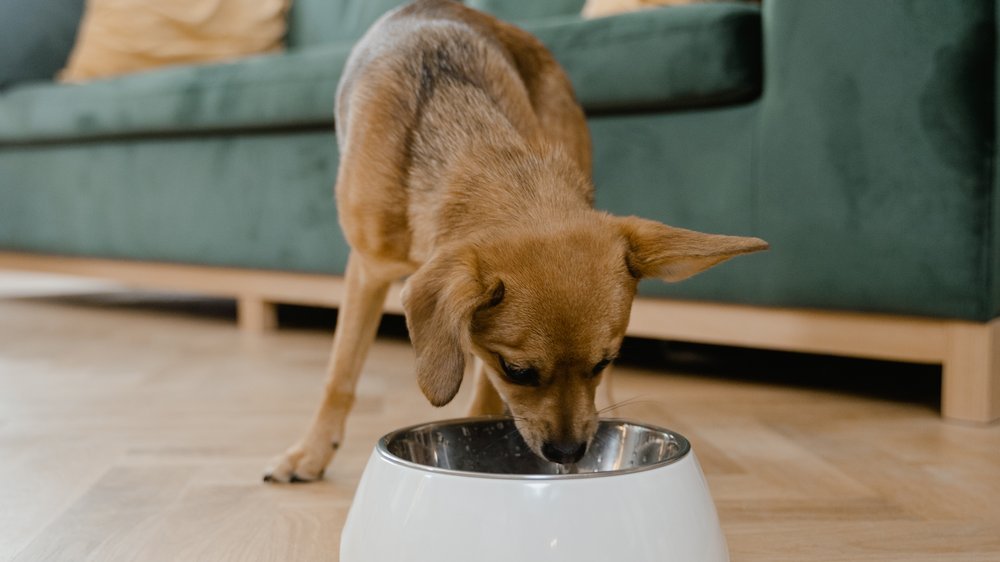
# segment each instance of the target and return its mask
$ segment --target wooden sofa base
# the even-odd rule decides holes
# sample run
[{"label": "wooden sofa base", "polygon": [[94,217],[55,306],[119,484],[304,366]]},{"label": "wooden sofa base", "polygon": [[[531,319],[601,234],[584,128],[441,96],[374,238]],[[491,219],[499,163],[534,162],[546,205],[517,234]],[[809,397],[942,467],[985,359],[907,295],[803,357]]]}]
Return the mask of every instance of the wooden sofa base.
[{"label": "wooden sofa base", "polygon": [[[945,418],[984,424],[1000,418],[1000,319],[986,323],[855,313],[757,307],[752,306],[639,298],[635,302],[629,328],[629,335],[662,339],[937,364],[943,365],[942,413]],[[43,272],[108,279],[132,286],[237,298],[239,327],[250,334],[276,328],[275,303],[298,304],[337,307],[345,294],[342,278],[335,276],[233,268],[39,255],[22,253],[0,252],[0,269]],[[396,286],[387,298],[386,311],[398,313],[403,312]]]}]

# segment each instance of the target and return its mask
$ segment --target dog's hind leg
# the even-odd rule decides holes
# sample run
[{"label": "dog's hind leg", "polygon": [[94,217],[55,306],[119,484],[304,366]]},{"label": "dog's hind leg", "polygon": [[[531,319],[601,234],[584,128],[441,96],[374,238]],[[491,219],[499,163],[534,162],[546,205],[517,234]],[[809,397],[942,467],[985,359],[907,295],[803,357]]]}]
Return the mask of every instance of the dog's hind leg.
[{"label": "dog's hind leg", "polygon": [[506,407],[502,399],[485,373],[485,364],[480,358],[476,357],[474,363],[473,372],[474,370],[475,385],[473,397],[469,407],[468,414],[471,416],[504,415]]},{"label": "dog's hind leg", "polygon": [[309,429],[300,441],[274,460],[263,479],[270,482],[299,482],[319,479],[339,446],[343,437],[346,418],[354,402],[356,384],[366,357],[376,334],[388,289],[395,277],[367,265],[355,251],[348,259],[344,297],[339,312],[323,399]]}]

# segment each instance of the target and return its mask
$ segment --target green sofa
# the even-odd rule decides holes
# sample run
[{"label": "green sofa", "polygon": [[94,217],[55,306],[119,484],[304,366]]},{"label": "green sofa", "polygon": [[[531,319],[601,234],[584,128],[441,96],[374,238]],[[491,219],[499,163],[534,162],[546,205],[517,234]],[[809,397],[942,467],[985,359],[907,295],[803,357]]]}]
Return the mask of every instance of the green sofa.
[{"label": "green sofa", "polygon": [[[578,18],[582,0],[470,0],[466,3],[513,21],[538,35],[567,69],[592,130],[598,207],[701,230],[763,237],[772,244],[771,252],[737,260],[676,286],[647,281],[639,288],[646,310],[634,318],[635,334],[943,363],[945,415],[980,422],[1000,417],[1000,254],[1000,205],[996,185],[996,7],[993,0],[766,0],[762,5],[722,2],[673,7],[592,20]],[[24,267],[24,257],[50,255],[330,276],[342,273],[348,250],[337,225],[332,189],[337,163],[332,106],[335,88],[352,42],[395,0],[295,0],[289,19],[288,52],[222,64],[170,68],[75,86],[53,83],[50,78],[66,57],[80,12],[80,0],[14,0],[0,7],[0,36],[10,43],[0,56],[0,267]]]}]

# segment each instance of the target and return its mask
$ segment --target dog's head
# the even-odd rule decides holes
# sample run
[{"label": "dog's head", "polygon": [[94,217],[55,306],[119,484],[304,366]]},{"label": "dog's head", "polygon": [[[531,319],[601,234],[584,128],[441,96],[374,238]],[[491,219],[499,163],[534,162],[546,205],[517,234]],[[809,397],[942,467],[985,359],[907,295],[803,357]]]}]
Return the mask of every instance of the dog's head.
[{"label": "dog's head", "polygon": [[535,453],[557,463],[574,463],[582,456],[596,429],[597,419],[594,396],[604,370],[616,356],[628,324],[632,301],[640,278],[654,277],[670,281],[679,281],[737,255],[766,249],[767,244],[761,239],[703,234],[633,217],[622,218],[594,212],[584,218],[562,221],[500,239],[486,239],[441,249],[408,280],[404,296],[405,313],[416,352],[418,385],[434,406],[450,403],[460,388],[468,352],[474,353],[486,363],[488,376],[508,406],[522,436]]}]

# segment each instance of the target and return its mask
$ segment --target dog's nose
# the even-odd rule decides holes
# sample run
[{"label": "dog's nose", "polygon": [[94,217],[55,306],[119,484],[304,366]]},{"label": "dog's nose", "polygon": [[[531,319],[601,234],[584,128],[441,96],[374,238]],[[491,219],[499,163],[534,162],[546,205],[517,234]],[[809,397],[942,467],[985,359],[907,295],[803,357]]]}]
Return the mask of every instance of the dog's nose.
[{"label": "dog's nose", "polygon": [[552,442],[546,442],[542,448],[542,453],[549,461],[561,464],[573,464],[579,461],[585,454],[587,447],[587,442],[578,443]]}]

